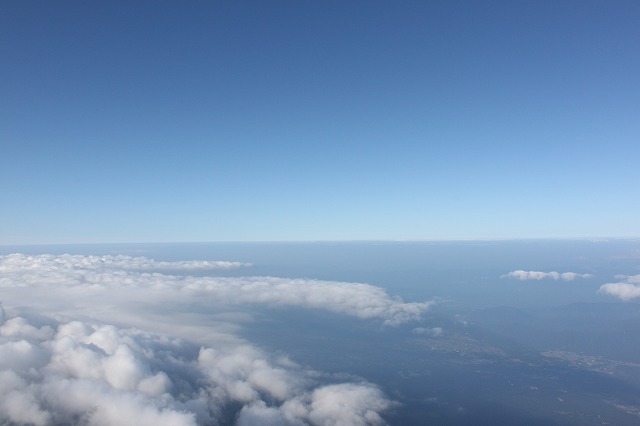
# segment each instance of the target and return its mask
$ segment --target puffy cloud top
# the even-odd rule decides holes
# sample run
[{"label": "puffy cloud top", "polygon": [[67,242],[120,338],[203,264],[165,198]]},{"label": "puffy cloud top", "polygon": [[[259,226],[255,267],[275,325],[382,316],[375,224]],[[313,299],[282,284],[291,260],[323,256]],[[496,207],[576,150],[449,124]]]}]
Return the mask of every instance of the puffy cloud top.
[{"label": "puffy cloud top", "polygon": [[313,379],[303,370],[289,362],[280,362],[248,344],[198,348],[182,340],[135,330],[75,321],[38,328],[20,317],[13,317],[0,328],[0,423],[45,425],[54,424],[120,425],[129,424],[144,426],[186,426],[216,423],[224,406],[233,403],[244,404],[237,419],[239,425],[264,425],[277,418],[279,424],[304,425],[378,425],[384,423],[379,413],[393,405],[376,386],[368,383],[342,383],[314,387]]},{"label": "puffy cloud top", "polygon": [[619,298],[623,300],[629,300],[640,297],[640,274],[630,276],[622,276],[622,281],[614,283],[606,283],[600,287],[599,291]]}]

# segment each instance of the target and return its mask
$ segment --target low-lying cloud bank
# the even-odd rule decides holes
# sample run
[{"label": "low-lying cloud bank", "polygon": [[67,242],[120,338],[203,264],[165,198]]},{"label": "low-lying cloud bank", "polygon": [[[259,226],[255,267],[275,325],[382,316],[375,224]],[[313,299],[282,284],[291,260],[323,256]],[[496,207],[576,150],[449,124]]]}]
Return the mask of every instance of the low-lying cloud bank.
[{"label": "low-lying cloud bank", "polygon": [[581,274],[573,272],[569,272],[559,273],[554,271],[550,272],[516,270],[501,276],[501,278],[507,278],[521,280],[539,280],[548,279],[568,281],[572,281],[579,278],[593,278],[593,274]]},{"label": "low-lying cloud bank", "polygon": [[[70,297],[81,297],[89,294],[111,300],[121,296],[130,301],[140,298],[147,303],[151,301],[164,302],[208,299],[211,303],[229,306],[252,304],[275,306],[292,306],[323,309],[364,319],[382,319],[386,324],[393,325],[418,319],[423,312],[428,309],[432,302],[406,303],[399,298],[389,296],[382,288],[366,284],[337,282],[306,279],[294,279],[270,277],[200,277],[169,275],[156,272],[150,273],[137,271],[161,264],[160,270],[168,264],[196,265],[199,270],[204,262],[157,262],[144,258],[133,258],[125,256],[110,257],[53,255],[31,256],[15,254],[0,257],[0,288],[43,288]],[[207,265],[226,264],[230,262],[208,262]]]},{"label": "low-lying cloud bank", "polygon": [[615,296],[623,300],[629,300],[640,297],[640,274],[629,276],[621,276],[622,281],[614,283],[607,283],[601,286],[599,290],[600,292]]},{"label": "low-lying cloud bank", "polygon": [[358,379],[347,382],[301,367],[284,356],[273,356],[238,336],[237,329],[245,324],[253,306],[314,308],[367,319],[374,319],[392,325],[417,319],[432,303],[406,303],[377,287],[365,284],[268,277],[200,277],[165,274],[157,271],[184,271],[247,266],[232,262],[157,262],[146,258],[122,256],[31,256],[16,254],[0,257],[0,295],[5,309],[0,306],[0,424],[175,425],[217,424],[260,425],[384,425],[382,414],[394,405],[377,386]]},{"label": "low-lying cloud bank", "polygon": [[195,260],[187,261],[157,261],[144,257],[135,257],[123,255],[86,256],[65,254],[61,255],[42,255],[32,256],[21,254],[3,255],[0,261],[0,272],[8,272],[29,269],[44,269],[62,271],[84,270],[88,271],[115,270],[119,269],[128,270],[150,271],[155,270],[186,271],[211,270],[219,270],[232,269],[251,266],[251,264],[237,262],[219,261],[199,261]]}]

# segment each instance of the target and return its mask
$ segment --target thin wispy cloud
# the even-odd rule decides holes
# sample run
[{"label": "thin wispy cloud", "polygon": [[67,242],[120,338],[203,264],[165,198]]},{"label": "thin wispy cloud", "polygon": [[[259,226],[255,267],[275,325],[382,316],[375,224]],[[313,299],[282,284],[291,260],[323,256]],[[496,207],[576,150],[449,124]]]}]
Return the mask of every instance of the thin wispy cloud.
[{"label": "thin wispy cloud", "polygon": [[444,335],[444,329],[440,327],[419,327],[412,329],[412,333],[417,334],[424,335],[432,337],[440,337]]},{"label": "thin wispy cloud", "polygon": [[121,256],[31,256],[16,254],[0,257],[0,287],[4,309],[0,308],[0,423],[45,425],[66,423],[160,425],[214,424],[229,420],[228,407],[238,407],[234,420],[238,425],[369,425],[384,424],[381,414],[394,405],[376,385],[360,380],[345,381],[300,366],[286,356],[270,354],[239,336],[238,329],[251,323],[250,307],[261,306],[271,309],[286,307],[319,309],[393,325],[417,319],[432,303],[406,303],[375,286],[365,284],[268,277],[197,277],[162,273],[158,270],[202,270],[206,264],[214,271],[227,264],[216,262],[156,262],[150,259]]},{"label": "thin wispy cloud", "polygon": [[554,271],[549,272],[535,271],[515,270],[501,276],[501,278],[506,278],[520,280],[542,280],[546,279],[568,281],[573,281],[577,279],[582,279],[593,278],[593,274],[581,274],[573,272],[565,272],[561,273]]},{"label": "thin wispy cloud", "polygon": [[223,261],[201,261],[197,260],[183,261],[158,261],[140,256],[135,257],[124,255],[118,255],[90,256],[65,254],[61,255],[43,255],[31,256],[16,253],[4,256],[0,264],[0,271],[15,271],[21,269],[37,269],[48,268],[55,270],[97,271],[107,269],[117,269],[147,271],[157,270],[180,271],[219,270],[232,269],[252,266],[246,263]]}]

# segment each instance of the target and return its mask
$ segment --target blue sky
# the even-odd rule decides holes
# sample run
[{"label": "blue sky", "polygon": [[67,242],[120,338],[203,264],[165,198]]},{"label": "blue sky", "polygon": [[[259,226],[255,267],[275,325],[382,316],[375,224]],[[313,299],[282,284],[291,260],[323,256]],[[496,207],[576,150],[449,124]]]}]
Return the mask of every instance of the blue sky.
[{"label": "blue sky", "polygon": [[639,1],[579,1],[502,1],[269,1],[3,2],[0,8],[0,164],[0,244],[111,242],[590,237],[640,237],[640,50]]}]

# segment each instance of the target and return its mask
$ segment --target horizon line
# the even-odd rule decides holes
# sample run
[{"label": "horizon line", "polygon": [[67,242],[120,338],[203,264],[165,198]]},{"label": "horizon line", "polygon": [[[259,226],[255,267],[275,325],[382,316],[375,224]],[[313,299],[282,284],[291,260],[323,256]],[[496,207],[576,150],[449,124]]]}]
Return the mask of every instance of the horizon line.
[{"label": "horizon line", "polygon": [[407,238],[399,239],[317,239],[283,240],[218,240],[196,241],[161,241],[117,242],[49,242],[27,243],[0,243],[0,247],[25,246],[23,247],[46,246],[96,245],[169,245],[174,244],[178,245],[187,244],[273,244],[278,243],[282,244],[299,243],[410,243],[433,242],[471,242],[516,241],[585,241],[602,242],[612,240],[640,240],[640,236],[619,237],[619,236],[594,236],[590,237],[486,237],[482,238],[466,237],[442,238],[421,238],[411,239]]}]

